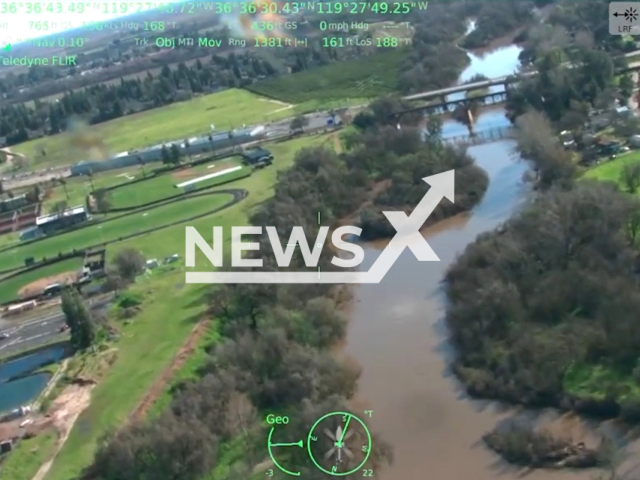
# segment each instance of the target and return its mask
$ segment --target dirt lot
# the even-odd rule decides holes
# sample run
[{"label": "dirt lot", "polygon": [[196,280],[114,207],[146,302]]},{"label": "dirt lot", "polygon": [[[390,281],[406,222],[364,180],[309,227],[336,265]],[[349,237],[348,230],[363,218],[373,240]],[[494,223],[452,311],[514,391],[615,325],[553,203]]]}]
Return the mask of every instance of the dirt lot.
[{"label": "dirt lot", "polygon": [[192,178],[197,176],[194,169],[190,168],[186,168],[188,169],[183,169],[173,172],[172,175],[176,180],[182,180]]},{"label": "dirt lot", "polygon": [[59,397],[55,399],[49,411],[47,420],[56,430],[58,434],[58,439],[55,453],[51,459],[42,465],[32,480],[43,480],[50,469],[55,457],[66,441],[72,428],[80,414],[89,406],[91,398],[91,391],[94,386],[93,384],[71,385],[65,388]]},{"label": "dirt lot", "polygon": [[39,279],[21,288],[18,293],[20,297],[27,297],[39,294],[48,286],[57,283],[71,283],[75,281],[79,278],[79,271],[73,271],[71,272],[67,272],[57,275]]}]

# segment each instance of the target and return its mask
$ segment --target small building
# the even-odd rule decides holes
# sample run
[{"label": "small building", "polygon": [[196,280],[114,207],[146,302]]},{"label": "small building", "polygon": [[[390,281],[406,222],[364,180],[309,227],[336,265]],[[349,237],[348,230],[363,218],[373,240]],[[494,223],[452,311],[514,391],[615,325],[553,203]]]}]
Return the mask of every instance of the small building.
[{"label": "small building", "polygon": [[89,217],[83,205],[66,210],[63,212],[36,218],[36,225],[43,234],[49,234],[54,232],[86,221]]},{"label": "small building", "polygon": [[241,155],[246,163],[251,166],[270,165],[274,158],[272,153],[268,150],[261,147],[255,148],[243,151]]}]

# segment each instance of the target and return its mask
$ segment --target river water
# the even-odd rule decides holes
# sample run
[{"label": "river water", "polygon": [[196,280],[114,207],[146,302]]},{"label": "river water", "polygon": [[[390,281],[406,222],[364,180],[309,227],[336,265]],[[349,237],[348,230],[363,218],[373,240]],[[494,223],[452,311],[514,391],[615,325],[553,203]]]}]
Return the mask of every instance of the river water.
[{"label": "river water", "polygon": [[[447,269],[457,257],[480,233],[490,231],[512,215],[527,197],[527,187],[522,180],[528,166],[514,154],[512,141],[473,146],[468,152],[490,176],[489,188],[480,204],[470,213],[440,223],[423,232],[441,261],[420,263],[407,248],[379,285],[359,285],[355,289],[344,353],[358,361],[363,370],[358,393],[359,401],[374,412],[368,424],[395,448],[395,464],[374,476],[384,480],[469,480],[518,479],[525,472],[507,465],[482,445],[481,437],[510,413],[496,403],[469,399],[447,368],[454,352],[448,343],[446,327],[443,321],[444,298],[440,290],[440,284]],[[473,60],[461,79],[468,78],[477,72],[498,77],[512,72],[518,51],[514,46]],[[593,471],[539,471],[527,473],[529,480],[585,480],[593,478]],[[501,110],[491,110],[479,116],[476,127],[481,130],[506,125],[507,121]],[[387,242],[367,244],[361,270],[368,270]],[[447,121],[443,128],[445,136],[463,134],[467,129],[462,125]],[[564,431],[580,441],[583,430],[569,431],[577,422],[567,419]]]}]

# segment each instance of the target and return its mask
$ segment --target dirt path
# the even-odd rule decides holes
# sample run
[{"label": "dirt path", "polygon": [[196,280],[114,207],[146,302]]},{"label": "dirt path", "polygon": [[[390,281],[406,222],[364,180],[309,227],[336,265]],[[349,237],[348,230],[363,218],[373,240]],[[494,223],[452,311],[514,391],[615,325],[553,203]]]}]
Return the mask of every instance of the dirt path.
[{"label": "dirt path", "polygon": [[293,105],[280,101],[269,99],[260,99],[260,100],[265,102],[272,103],[283,106],[289,107],[293,106]]},{"label": "dirt path", "polygon": [[32,480],[43,480],[49,471],[56,457],[64,445],[76,421],[81,413],[90,405],[91,395],[91,391],[95,385],[71,385],[65,389],[57,399],[53,402],[51,409],[51,420],[58,433],[58,439],[55,452],[51,458],[39,468]]},{"label": "dirt path", "polygon": [[337,154],[342,153],[343,149],[340,139],[339,134],[334,134],[333,137],[334,148]]},{"label": "dirt path", "polygon": [[155,402],[163,393],[176,372],[183,366],[188,358],[195,350],[201,338],[205,335],[210,324],[209,320],[203,320],[198,323],[169,365],[159,376],[145,395],[142,400],[129,417],[130,421],[143,419]]}]

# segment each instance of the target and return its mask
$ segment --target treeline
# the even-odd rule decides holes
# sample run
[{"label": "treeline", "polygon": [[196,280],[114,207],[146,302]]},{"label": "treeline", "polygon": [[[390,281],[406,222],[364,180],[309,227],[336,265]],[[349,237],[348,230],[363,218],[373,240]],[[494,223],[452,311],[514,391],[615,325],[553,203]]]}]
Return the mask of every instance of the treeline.
[{"label": "treeline", "polygon": [[[634,83],[630,75],[616,76],[615,69],[626,66],[626,59],[622,57],[613,58],[622,53],[618,48],[626,46],[608,40],[614,37],[607,34],[606,41],[598,36],[602,32],[596,26],[603,23],[598,16],[598,23],[593,19],[592,31],[584,28],[584,23],[569,29],[556,19],[559,13],[554,17],[558,23],[541,25],[530,32],[521,56],[524,65],[535,68],[540,74],[522,80],[509,96],[506,107],[508,116],[513,120],[532,108],[543,113],[560,129],[575,130],[582,130],[587,122],[590,108],[611,108],[616,100],[624,104],[632,95]],[[606,2],[590,2],[600,8]],[[566,22],[566,16],[561,16]]]},{"label": "treeline", "polygon": [[[27,73],[0,79],[0,92],[10,93],[17,88],[28,87],[29,98],[44,97],[61,91],[61,86],[68,91],[56,102],[35,101],[35,107],[22,103],[0,107],[0,137],[4,137],[6,145],[12,145],[43,136],[57,133],[64,130],[69,117],[80,115],[93,125],[126,115],[188,99],[194,95],[210,93],[219,89],[248,86],[258,80],[312,69],[335,62],[346,61],[372,54],[372,50],[355,45],[338,48],[328,48],[312,37],[307,47],[270,50],[271,55],[252,49],[242,52],[231,52],[227,55],[212,55],[210,63],[199,57],[192,66],[180,62],[173,70],[167,64],[197,58],[202,47],[193,46],[179,51],[163,54],[162,58],[166,64],[159,73],[141,73],[138,78],[125,80],[122,76],[140,70],[140,66],[147,62],[147,68],[153,69],[158,59],[146,59],[135,52],[123,52],[122,46],[109,47],[108,61],[119,65],[107,65],[99,59],[87,63],[70,72],[66,78],[60,78],[60,71],[47,66],[32,66]],[[437,2],[430,5],[427,11],[415,11],[394,20],[409,20],[415,30],[412,45],[406,49],[406,60],[398,75],[397,91],[409,93],[448,86],[454,82],[468,62],[468,56],[455,44],[466,32],[468,18],[478,11],[478,2]],[[103,68],[109,66],[107,70],[98,70],[94,82],[102,82],[114,78],[113,72],[119,71],[120,81],[111,84],[99,83],[77,90],[85,83],[85,77],[78,75],[83,69]],[[228,29],[199,35],[191,31],[194,37],[208,36],[226,41]],[[528,2],[516,2],[508,8],[518,9]]]},{"label": "treeline", "polygon": [[[259,415],[268,412],[283,412],[291,418],[286,430],[293,438],[305,438],[312,424],[329,411],[350,411],[349,401],[355,393],[360,371],[357,367],[334,356],[330,350],[346,333],[346,321],[339,308],[349,298],[348,291],[329,285],[250,285],[238,284],[212,290],[205,299],[222,338],[209,349],[207,359],[196,380],[185,382],[176,389],[170,406],[160,417],[148,423],[133,424],[111,433],[104,438],[85,477],[106,480],[137,480],[143,477],[158,480],[198,480],[213,471],[222,479],[249,478],[265,458],[264,443],[265,430]],[[346,153],[338,154],[326,147],[306,148],[297,153],[294,166],[279,176],[274,195],[251,216],[251,224],[275,226],[281,238],[287,238],[294,226],[301,226],[312,243],[318,230],[317,215],[319,211],[324,223],[334,225],[357,212],[360,206],[378,196],[376,185],[386,186],[386,200],[395,205],[409,205],[427,190],[422,177],[464,164],[457,176],[457,191],[461,198],[465,196],[465,178],[474,178],[479,185],[486,185],[486,178],[462,153],[443,145],[435,135],[422,144],[418,131],[409,127],[399,130],[386,124],[387,118],[375,104],[372,108],[373,123],[348,137]],[[287,461],[308,478],[321,480],[327,476],[311,464],[305,451],[291,448]],[[393,457],[391,448],[380,439],[375,438],[370,459],[372,468],[389,463]],[[223,471],[217,470],[222,445],[234,445],[243,450],[243,458]],[[270,243],[265,235],[260,238],[261,249],[246,258],[260,258],[264,261],[261,271],[277,268]],[[323,252],[317,262],[323,271],[335,270],[331,252]],[[306,270],[300,251],[296,249],[288,270]],[[407,168],[411,175],[396,177],[393,172]]]},{"label": "treeline", "polygon": [[[580,39],[595,39],[580,30],[570,41],[537,51],[535,55],[539,77],[521,83],[508,102],[518,130],[518,151],[531,162],[536,174],[536,184],[542,192],[498,231],[482,236],[469,247],[447,274],[445,288],[449,303],[446,316],[459,355],[453,367],[471,394],[530,405],[568,408],[595,415],[614,417],[620,415],[632,421],[640,420],[640,346],[634,340],[640,333],[640,324],[633,313],[640,307],[640,252],[637,241],[640,227],[640,203],[636,197],[622,194],[616,185],[577,179],[576,154],[564,149],[554,134],[566,125],[570,114],[578,117],[572,124],[582,126],[587,110],[606,92],[624,98],[622,81],[615,85],[611,58],[592,44],[579,44]],[[560,64],[563,57],[572,59],[572,67]]]},{"label": "treeline", "polygon": [[54,134],[64,130],[68,119],[75,116],[84,116],[92,125],[140,111],[169,104],[179,100],[185,100],[196,94],[214,91],[220,88],[239,86],[244,81],[257,76],[269,76],[277,73],[268,61],[262,59],[249,51],[238,55],[231,53],[226,57],[213,55],[210,63],[205,65],[198,59],[192,67],[181,63],[173,70],[166,65],[155,75],[148,71],[144,77],[126,80],[122,78],[118,84],[97,84],[82,90],[68,92],[55,102],[46,102],[36,101],[34,108],[21,104],[10,105],[0,108],[0,136],[6,137],[8,146],[45,134]]},{"label": "treeline", "polygon": [[468,2],[430,2],[427,12],[414,12],[409,18],[412,26],[415,30],[411,45],[408,50],[404,66],[398,74],[398,91],[405,94],[446,87],[455,82],[469,61],[466,53],[456,45],[457,40],[465,34],[467,27],[467,20],[473,11]]},{"label": "treeline", "polygon": [[475,2],[475,29],[471,32],[460,42],[460,46],[467,49],[474,49],[488,46],[491,42],[514,32],[518,29],[538,20],[538,16],[535,4],[550,3],[554,0],[540,2],[526,1],[498,2]]}]

